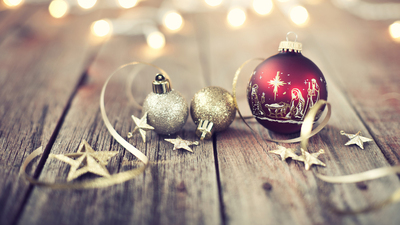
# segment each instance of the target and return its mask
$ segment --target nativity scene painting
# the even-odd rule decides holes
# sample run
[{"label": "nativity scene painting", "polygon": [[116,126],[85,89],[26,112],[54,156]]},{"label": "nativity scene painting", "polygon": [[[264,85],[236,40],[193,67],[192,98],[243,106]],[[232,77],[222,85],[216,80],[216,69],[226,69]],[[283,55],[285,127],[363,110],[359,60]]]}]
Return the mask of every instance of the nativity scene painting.
[{"label": "nativity scene painting", "polygon": [[[320,99],[320,87],[316,79],[305,80],[302,86],[300,86],[291,88],[292,85],[286,83],[280,80],[279,74],[279,70],[274,79],[267,84],[271,85],[272,93],[261,93],[261,97],[259,99],[259,88],[258,84],[249,83],[248,90],[252,114],[259,119],[265,119],[275,121],[294,123],[298,123],[303,120],[306,114]],[[287,91],[282,92],[281,99],[276,97],[278,92],[278,88],[284,86],[285,84]],[[266,99],[266,95],[270,97],[273,93],[273,97]],[[320,116],[318,112],[317,119]]]}]

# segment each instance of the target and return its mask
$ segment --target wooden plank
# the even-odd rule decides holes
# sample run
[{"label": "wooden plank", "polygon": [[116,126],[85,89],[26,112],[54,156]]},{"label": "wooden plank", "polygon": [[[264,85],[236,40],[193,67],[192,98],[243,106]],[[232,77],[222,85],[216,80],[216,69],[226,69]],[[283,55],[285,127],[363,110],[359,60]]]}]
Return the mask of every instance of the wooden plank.
[{"label": "wooden plank", "polygon": [[[331,185],[318,180],[311,171],[305,171],[303,163],[289,160],[281,162],[279,157],[266,152],[277,148],[276,144],[269,142],[262,143],[263,147],[259,146],[251,133],[241,121],[237,120],[232,124],[230,129],[217,135],[217,150],[225,223],[230,224],[357,224],[397,224],[400,218],[396,213],[399,209],[399,205],[393,205],[376,212],[354,216],[339,216],[328,209],[326,204],[329,203],[341,209],[358,209],[383,200],[399,187],[399,181],[395,175],[367,183],[366,190],[354,184],[342,185]],[[303,45],[303,54],[313,60],[320,55],[320,46],[314,44],[315,39],[323,39],[327,34],[315,28],[312,39],[307,31],[295,27],[281,14],[275,12],[263,19],[251,15],[243,28],[236,30],[230,30],[221,24],[216,22],[210,23],[210,51],[209,60],[213,79],[212,84],[229,88],[236,68],[247,59],[261,56],[268,57],[276,53],[279,42],[284,39],[286,32],[293,30],[297,32]],[[328,65],[327,60],[315,60],[328,80],[329,99],[333,108],[333,115],[328,126],[315,137],[310,140],[310,151],[315,152],[322,147],[327,153],[319,158],[327,164],[326,168],[314,167],[312,171],[330,175],[350,174],[389,165],[380,148],[374,143],[367,144],[365,150],[354,147],[343,146],[347,139],[339,134],[339,130],[356,131],[361,130],[365,136],[370,137],[368,130],[363,124],[341,89],[340,90],[332,77],[335,74]],[[343,43],[343,53],[336,53],[338,57],[354,53],[353,42]],[[245,70],[239,83],[242,91],[239,99],[245,100],[245,85],[249,82]],[[335,8],[321,8],[319,13],[326,16],[317,21],[322,24],[333,19],[324,13]],[[263,137],[269,136],[269,132],[252,121],[252,127]],[[209,21],[224,21],[225,15],[209,15]],[[299,154],[298,144],[284,144],[282,146],[296,148]],[[272,137],[285,138],[284,136],[271,133]],[[340,18],[344,12],[336,12],[336,18]],[[252,72],[248,68],[247,75]],[[354,26],[347,29],[356,29]]]},{"label": "wooden plank", "polygon": [[[18,215],[30,190],[29,185],[19,178],[18,173],[22,162],[29,153],[41,145],[47,146],[66,107],[70,98],[81,78],[82,72],[95,48],[86,38],[90,24],[98,15],[92,14],[78,18],[70,17],[56,21],[48,13],[47,7],[40,7],[36,13],[22,25],[21,20],[13,24],[21,24],[20,28],[11,35],[3,34],[5,38],[0,46],[0,62],[1,66],[0,85],[0,179],[0,224],[12,224]],[[20,11],[29,12],[26,7],[12,12],[21,16],[14,19],[27,19],[20,15]],[[37,11],[34,7],[32,12]]]},{"label": "wooden plank", "polygon": [[[193,148],[194,154],[182,150],[172,151],[172,144],[162,141],[167,136],[160,136],[151,131],[147,133],[147,143],[143,144],[140,136],[136,134],[130,142],[145,153],[150,158],[151,164],[145,173],[135,179],[122,184],[100,189],[69,191],[58,191],[45,188],[35,188],[20,219],[19,224],[126,224],[219,224],[221,220],[212,141],[206,141]],[[68,113],[51,152],[55,154],[75,152],[82,139],[86,139],[96,151],[115,150],[121,152],[112,159],[107,167],[112,174],[136,168],[137,163],[136,158],[116,143],[106,129],[99,113],[99,95],[103,84],[112,71],[122,64],[132,61],[141,61],[152,62],[166,70],[170,75],[174,88],[182,93],[188,101],[203,85],[204,81],[198,65],[198,49],[193,34],[194,21],[190,17],[186,17],[185,29],[181,32],[185,35],[167,35],[167,44],[164,50],[157,51],[149,49],[142,37],[113,37],[107,42],[90,68],[88,74],[88,82],[80,87]],[[106,95],[106,107],[109,118],[117,131],[124,136],[135,127],[129,115],[139,116],[140,112],[128,103],[124,89],[127,77],[121,75],[115,77],[108,87]],[[50,182],[65,182],[69,166],[62,162],[49,158],[39,179]],[[134,96],[143,101],[144,96],[151,91],[151,83],[157,71],[146,69],[134,81]],[[188,122],[179,134],[183,139],[198,140],[194,135],[194,124],[189,118]],[[90,179],[95,176],[83,176],[80,180]],[[62,208],[58,207],[62,203]]]},{"label": "wooden plank", "polygon": [[16,9],[4,9],[4,10],[0,12],[0,33],[3,35],[0,35],[0,43],[8,36],[19,30],[34,13],[35,12],[40,8],[36,6],[21,6],[20,8]]}]

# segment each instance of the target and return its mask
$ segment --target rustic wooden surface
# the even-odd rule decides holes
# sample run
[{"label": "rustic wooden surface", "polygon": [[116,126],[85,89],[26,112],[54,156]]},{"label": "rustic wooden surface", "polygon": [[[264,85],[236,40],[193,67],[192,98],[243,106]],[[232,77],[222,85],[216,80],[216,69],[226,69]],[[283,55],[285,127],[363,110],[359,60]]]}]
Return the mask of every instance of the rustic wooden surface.
[{"label": "rustic wooden surface", "polygon": [[[166,33],[167,44],[163,50],[150,50],[142,36],[115,36],[103,41],[90,36],[90,24],[97,19],[119,15],[121,10],[101,10],[82,15],[71,15],[60,20],[51,18],[45,6],[24,6],[19,9],[0,11],[0,224],[256,224],[400,224],[400,204],[394,204],[373,212],[345,216],[334,213],[328,205],[344,210],[355,210],[384,200],[400,186],[399,177],[394,175],[360,184],[329,184],[317,179],[314,174],[343,175],[399,164],[400,157],[399,124],[400,101],[391,99],[385,100],[385,94],[399,91],[400,45],[390,39],[387,28],[390,23],[386,21],[374,22],[363,20],[335,7],[328,1],[307,6],[311,19],[306,27],[297,27],[276,8],[266,18],[249,13],[245,26],[234,30],[226,24],[226,11],[215,11],[184,14],[185,28],[177,34]],[[235,120],[229,129],[193,147],[194,153],[172,150],[172,145],[162,140],[167,137],[148,132],[146,145],[137,134],[129,141],[147,155],[152,163],[142,176],[124,183],[101,189],[64,191],[32,186],[20,179],[18,172],[23,160],[36,148],[42,145],[45,150],[41,161],[36,160],[28,170],[44,182],[65,182],[69,169],[68,164],[47,157],[49,153],[62,154],[75,152],[83,138],[97,151],[120,151],[107,166],[111,174],[137,168],[137,159],[115,142],[105,127],[100,115],[99,97],[102,86],[110,73],[120,65],[133,61],[152,62],[168,72],[175,88],[184,95],[188,103],[198,90],[209,85],[220,86],[230,90],[234,72],[245,60],[255,57],[268,57],[276,53],[278,45],[288,31],[295,31],[303,44],[303,53],[320,67],[328,82],[328,100],[332,104],[333,114],[328,126],[310,140],[310,149],[325,149],[326,153],[320,157],[327,167],[315,167],[305,172],[303,163],[290,160],[282,162],[279,157],[266,152],[276,148],[277,144],[265,141],[260,144],[241,120]],[[109,85],[106,95],[106,108],[111,122],[119,133],[125,134],[134,128],[130,115],[140,116],[141,112],[129,103],[124,91],[128,70],[123,70]],[[140,71],[133,84],[133,95],[141,102],[150,90],[155,70],[146,68]],[[365,144],[364,151],[355,146],[344,146],[347,138],[339,134],[340,129],[350,133],[360,130],[364,136],[373,138],[374,142]],[[244,91],[249,74],[256,64],[247,65],[239,80],[239,104],[245,115],[249,113]],[[272,133],[250,120],[250,124],[260,137],[289,138],[297,134],[286,136]],[[190,118],[179,136],[189,140],[197,140],[194,134],[195,125]],[[89,174],[78,179],[85,180],[96,177]],[[282,144],[287,147],[299,148],[298,144]]]}]

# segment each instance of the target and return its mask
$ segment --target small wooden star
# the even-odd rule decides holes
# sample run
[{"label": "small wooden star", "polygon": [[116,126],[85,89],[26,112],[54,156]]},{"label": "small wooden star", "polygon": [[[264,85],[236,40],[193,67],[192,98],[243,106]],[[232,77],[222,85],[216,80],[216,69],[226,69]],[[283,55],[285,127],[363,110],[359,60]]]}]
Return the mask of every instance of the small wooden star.
[{"label": "small wooden star", "polygon": [[147,111],[141,119],[140,119],[132,115],[132,118],[136,126],[133,131],[128,133],[127,137],[130,138],[131,138],[136,131],[140,131],[139,132],[141,135],[143,142],[146,142],[146,131],[155,129],[151,126],[147,124]]},{"label": "small wooden star", "polygon": [[[108,160],[112,157],[119,153],[116,151],[101,151],[97,152],[93,150],[86,140],[82,140],[81,144],[80,144],[77,152],[69,154],[51,155],[53,157],[66,163],[70,164],[70,170],[66,181],[70,181],[77,178],[82,175],[89,172],[101,176],[105,177],[109,177],[110,175],[108,171],[105,166],[108,164]],[[74,158],[78,158],[75,161]]]},{"label": "small wooden star", "polygon": [[350,139],[345,145],[347,145],[345,146],[354,144],[358,145],[361,149],[364,149],[363,144],[364,142],[368,142],[373,141],[372,139],[361,136],[360,137],[361,131],[359,131],[355,134],[347,134],[342,130],[341,129],[340,134],[346,136]]},{"label": "small wooden star", "polygon": [[191,145],[199,145],[199,142],[197,141],[193,142],[185,140],[184,140],[179,136],[178,135],[176,139],[165,139],[165,141],[169,142],[173,144],[174,144],[174,146],[173,150],[182,149],[184,149],[188,151],[193,152],[193,150],[188,146]]},{"label": "small wooden star", "polygon": [[295,154],[293,149],[289,148],[286,148],[282,146],[278,146],[278,149],[276,150],[272,150],[268,152],[278,155],[282,156],[281,157],[281,160],[284,161],[288,158],[292,158],[294,159],[298,157],[299,156]]},{"label": "small wooden star", "polygon": [[323,162],[316,158],[319,156],[319,155],[325,153],[323,149],[321,149],[316,153],[311,153],[311,154],[303,149],[302,147],[301,149],[302,155],[298,156],[298,158],[297,159],[293,158],[295,160],[304,162],[306,171],[307,170],[309,170],[312,165],[315,165],[326,166]]}]

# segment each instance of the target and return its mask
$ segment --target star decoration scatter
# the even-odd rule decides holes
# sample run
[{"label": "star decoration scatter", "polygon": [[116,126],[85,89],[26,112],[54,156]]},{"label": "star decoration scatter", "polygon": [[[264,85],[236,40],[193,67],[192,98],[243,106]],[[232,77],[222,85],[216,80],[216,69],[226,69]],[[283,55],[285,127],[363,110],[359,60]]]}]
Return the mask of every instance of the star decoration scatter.
[{"label": "star decoration scatter", "polygon": [[178,135],[176,139],[165,139],[165,141],[169,142],[173,144],[174,144],[174,146],[173,150],[182,149],[184,149],[188,151],[193,152],[193,150],[188,146],[191,145],[199,145],[199,142],[197,141],[193,142],[185,140],[184,140],[179,136]]},{"label": "star decoration scatter", "polygon": [[107,165],[110,158],[118,154],[118,151],[99,151],[97,152],[93,150],[86,140],[82,140],[81,144],[80,144],[77,152],[69,154],[52,155],[50,156],[67,163],[71,165],[70,170],[68,174],[67,181],[71,181],[86,173],[91,173],[96,174],[100,176],[106,177],[110,177],[109,173],[105,166]]},{"label": "star decoration scatter", "polygon": [[295,154],[293,149],[289,148],[286,148],[282,146],[278,146],[278,149],[276,150],[272,150],[268,152],[278,155],[282,156],[281,157],[282,161],[284,161],[288,158],[292,158],[294,159],[298,158],[298,155]]},{"label": "star decoration scatter", "polygon": [[137,130],[141,135],[143,142],[146,142],[146,131],[155,129],[151,126],[147,124],[147,111],[141,119],[140,119],[132,115],[132,118],[136,126],[133,131],[128,133],[127,137],[130,139]]},{"label": "star decoration scatter", "polygon": [[359,131],[355,134],[347,134],[342,130],[341,129],[340,134],[346,136],[350,139],[345,145],[347,145],[345,146],[355,144],[359,146],[362,149],[364,149],[363,144],[365,142],[369,142],[373,141],[372,139],[361,136],[360,137],[361,131]]},{"label": "star decoration scatter", "polygon": [[319,155],[325,153],[323,149],[321,149],[316,153],[310,153],[301,148],[302,155],[298,156],[298,158],[292,158],[295,160],[304,162],[306,171],[307,170],[309,170],[312,165],[314,165],[327,166],[323,162],[316,158],[319,156]]}]

